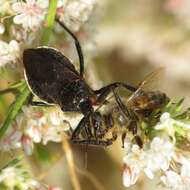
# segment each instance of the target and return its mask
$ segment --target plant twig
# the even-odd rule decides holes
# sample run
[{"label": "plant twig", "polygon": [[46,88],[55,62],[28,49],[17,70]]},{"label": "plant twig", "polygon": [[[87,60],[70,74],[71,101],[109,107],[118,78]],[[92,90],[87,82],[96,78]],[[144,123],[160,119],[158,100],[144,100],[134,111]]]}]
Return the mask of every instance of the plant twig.
[{"label": "plant twig", "polygon": [[[83,170],[77,167],[76,166],[76,171],[80,174],[87,178],[94,186],[97,190],[107,190],[104,187],[96,177],[90,172],[86,170],[83,171]],[[66,155],[62,155],[61,157],[61,155],[57,157],[55,163],[44,172],[40,174],[37,178],[38,181],[40,181],[44,179],[48,174],[50,170],[52,170],[55,166],[56,165],[61,161],[62,161],[65,156]]]},{"label": "plant twig", "polygon": [[73,154],[69,143],[68,141],[68,137],[67,139],[66,135],[63,135],[62,147],[65,153],[66,159],[67,161],[70,174],[72,183],[75,190],[81,190],[80,184],[76,173],[75,166],[73,158]]}]

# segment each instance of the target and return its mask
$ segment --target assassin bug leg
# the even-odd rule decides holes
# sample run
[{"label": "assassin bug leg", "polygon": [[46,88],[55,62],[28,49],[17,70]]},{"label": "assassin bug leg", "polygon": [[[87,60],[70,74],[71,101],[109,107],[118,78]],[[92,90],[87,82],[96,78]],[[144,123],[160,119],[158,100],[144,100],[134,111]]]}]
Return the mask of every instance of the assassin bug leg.
[{"label": "assassin bug leg", "polygon": [[136,91],[137,89],[137,88],[130,85],[130,84],[118,82],[114,82],[116,83],[113,83],[99,89],[100,90],[95,90],[94,92],[100,96],[98,96],[98,100],[101,104],[101,102],[105,101],[105,100],[110,92],[114,89],[119,88],[117,87],[122,87],[132,92]]}]

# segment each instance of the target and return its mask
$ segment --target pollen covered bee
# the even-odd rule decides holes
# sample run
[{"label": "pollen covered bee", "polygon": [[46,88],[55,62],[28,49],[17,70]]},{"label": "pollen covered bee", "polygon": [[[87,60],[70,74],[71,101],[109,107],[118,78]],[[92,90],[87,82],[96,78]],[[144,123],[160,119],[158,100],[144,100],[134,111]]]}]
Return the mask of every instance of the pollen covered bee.
[{"label": "pollen covered bee", "polygon": [[[152,113],[157,112],[157,116],[158,118],[162,111],[169,102],[170,100],[169,98],[164,92],[156,90],[155,91],[149,90],[147,90],[153,81],[157,79],[159,75],[163,73],[164,68],[159,68],[151,73],[147,76],[145,78],[139,85],[137,88],[137,90],[132,93],[127,97],[122,98],[118,97],[118,102],[125,112],[119,117],[122,118],[123,122],[127,127],[128,130],[132,132],[137,143],[141,148],[143,144],[138,134],[138,125],[142,122],[140,121],[144,121],[148,120]],[[124,140],[127,132],[125,130],[122,135],[122,143],[124,143]]]}]

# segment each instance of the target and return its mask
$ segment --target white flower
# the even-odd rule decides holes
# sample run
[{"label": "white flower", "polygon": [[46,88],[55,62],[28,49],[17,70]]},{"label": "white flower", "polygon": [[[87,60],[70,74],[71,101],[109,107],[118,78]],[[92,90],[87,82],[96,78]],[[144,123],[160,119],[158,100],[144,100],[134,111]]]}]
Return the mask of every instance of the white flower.
[{"label": "white flower", "polygon": [[39,27],[40,27],[41,23],[43,20],[47,11],[48,6],[49,2],[48,0],[26,0],[26,2],[17,2],[12,5],[13,10],[19,15],[15,16],[13,20],[15,24],[22,24],[23,28],[24,28],[27,30],[34,30]]},{"label": "white flower", "polygon": [[180,174],[183,185],[188,186],[190,187],[190,160],[184,157],[181,157],[180,162],[182,164]]},{"label": "white flower", "polygon": [[22,133],[14,123],[13,126],[9,128],[5,134],[2,138],[0,142],[0,150],[4,151],[8,151],[12,149],[20,148],[21,146],[21,142],[20,142],[22,135]]},{"label": "white flower", "polygon": [[32,155],[33,151],[34,144],[33,143],[32,139],[28,136],[27,135],[23,135],[21,141],[23,149],[27,155]]},{"label": "white flower", "polygon": [[155,137],[152,141],[150,145],[150,149],[146,151],[146,157],[145,155],[146,165],[144,171],[149,178],[152,179],[154,178],[154,172],[158,171],[161,169],[164,171],[166,171],[169,167],[170,162],[172,158],[174,155],[174,145],[167,139],[162,138],[158,137]]},{"label": "white flower", "polygon": [[169,116],[171,115],[167,112],[166,112],[162,114],[160,118],[160,122],[156,124],[155,129],[157,130],[161,130],[165,129],[169,136],[170,136],[174,137],[175,131],[174,126],[173,128],[174,120]]},{"label": "white flower", "polygon": [[[65,113],[67,112],[61,114],[63,114],[63,121],[67,121],[65,122],[69,123],[70,127],[74,130],[76,128],[83,116],[82,114],[78,113],[74,113],[70,114],[72,113]],[[67,131],[69,129],[67,126]]]},{"label": "white flower", "polygon": [[0,183],[4,182],[3,183],[7,186],[10,187],[10,188],[15,186],[18,182],[20,180],[22,180],[20,175],[19,177],[18,174],[18,173],[16,168],[14,167],[10,167],[3,169],[3,171],[1,172],[0,179]]},{"label": "white flower", "polygon": [[179,171],[175,172],[171,170],[166,171],[165,174],[166,175],[161,176],[161,180],[164,184],[164,185],[172,190],[190,190],[190,160],[182,156],[179,156],[179,157],[176,161],[181,164],[181,168],[179,168]]},{"label": "white flower", "polygon": [[136,167],[132,166],[132,167],[125,165],[125,167],[123,173],[123,183],[125,187],[128,187],[135,184],[139,177],[140,171],[138,167]]},{"label": "white flower", "polygon": [[141,172],[142,172],[145,166],[145,153],[143,149],[140,149],[138,145],[133,145],[132,144],[130,152],[129,149],[128,145],[127,147],[127,153],[125,157],[123,159],[124,165],[123,178],[123,182],[124,186],[129,187],[131,185],[135,184],[139,177]]},{"label": "white flower", "polygon": [[140,149],[138,145],[133,145],[131,149],[131,153],[130,151],[123,159],[123,162],[127,165],[131,167],[132,166],[136,166],[138,165],[140,171],[143,167],[144,169],[144,158],[145,154],[143,149]]},{"label": "white flower", "polygon": [[67,6],[64,7],[64,11],[62,15],[60,15],[60,19],[65,22],[68,27],[75,31],[78,31],[82,23],[84,23],[87,21],[91,14],[93,9],[96,2],[95,0],[81,0],[77,1],[73,1],[65,5]]},{"label": "white flower", "polygon": [[0,67],[3,66],[8,63],[12,62],[16,62],[16,59],[19,58],[20,52],[20,50],[18,42],[14,40],[12,40],[8,43],[4,42],[5,41],[0,41]]},{"label": "white flower", "polygon": [[[33,151],[34,143],[38,143],[42,142],[45,145],[50,141],[58,143],[62,141],[63,133],[71,127],[75,128],[78,124],[82,116],[81,114],[64,114],[59,107],[46,108],[42,108],[29,106],[23,106],[22,111],[16,118],[15,124],[11,126],[5,135],[0,142],[0,149],[6,151],[13,149],[20,148],[22,147],[26,153],[26,154],[31,155]],[[15,130],[14,126],[18,127]]]},{"label": "white flower", "polygon": [[42,133],[42,141],[45,145],[49,142],[47,141],[60,142],[62,141],[63,132],[68,129],[67,125],[68,124],[64,122],[65,118],[63,112],[58,108],[57,108],[53,110],[49,110],[48,115],[45,116],[48,118],[48,124],[47,122],[45,126],[44,124],[41,131]]},{"label": "white flower", "polygon": [[63,127],[59,126],[51,126],[53,127],[44,128],[43,131],[43,144],[45,145],[49,142],[47,141],[57,142],[61,142],[62,140],[62,138],[64,130],[64,125]]},{"label": "white flower", "polygon": [[30,125],[26,130],[26,134],[28,134],[31,139],[32,137],[32,139],[35,143],[39,143],[41,140],[42,136],[41,132],[40,127],[34,124],[32,125]]},{"label": "white flower", "polygon": [[175,134],[176,130],[175,128],[176,126],[182,128],[182,130],[190,129],[190,124],[187,124],[180,121],[176,120],[172,118],[171,119],[170,113],[166,112],[162,114],[160,118],[160,122],[156,124],[155,129],[158,130],[165,130],[165,133],[166,131],[168,135],[172,137],[175,142]]},{"label": "white flower", "polygon": [[27,190],[61,190],[61,188],[57,187],[50,186],[43,184],[42,184],[35,180],[31,178],[27,170],[20,164],[16,164],[16,165],[6,167],[0,171],[0,186],[6,187],[1,189],[3,189],[14,190],[12,189]]},{"label": "white flower", "polygon": [[49,117],[50,123],[53,125],[61,125],[63,123],[62,118],[63,118],[62,113],[62,111],[61,110],[57,110],[57,112],[50,112]]},{"label": "white flower", "polygon": [[170,170],[165,172],[165,176],[163,176],[160,178],[161,180],[167,187],[172,189],[173,190],[180,190],[181,183],[181,179],[180,176],[175,172]]},{"label": "white flower", "polygon": [[129,186],[135,183],[137,180],[141,172],[145,171],[143,172],[151,179],[155,178],[154,177],[155,173],[163,171],[167,171],[168,167],[169,169],[171,159],[175,156],[174,149],[174,144],[169,141],[169,139],[165,138],[158,137],[154,137],[152,141],[150,143],[149,141],[145,143],[144,144],[142,149],[140,149],[138,145],[132,145],[132,147],[128,141],[127,142],[127,153],[124,157],[123,160],[125,167],[126,165],[123,175],[123,182],[125,186]]}]

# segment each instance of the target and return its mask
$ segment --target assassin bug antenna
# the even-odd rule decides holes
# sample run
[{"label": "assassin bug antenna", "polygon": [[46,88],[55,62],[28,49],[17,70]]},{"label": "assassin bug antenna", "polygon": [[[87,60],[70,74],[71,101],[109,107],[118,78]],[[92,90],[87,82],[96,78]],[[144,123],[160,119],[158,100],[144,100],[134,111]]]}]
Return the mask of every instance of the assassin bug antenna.
[{"label": "assassin bug antenna", "polygon": [[56,17],[55,19],[57,23],[59,23],[70,35],[74,40],[75,42],[75,44],[77,51],[79,59],[80,67],[80,76],[83,77],[84,71],[84,58],[81,46],[79,41],[76,36],[72,33],[70,29],[69,30],[63,22],[62,22]]}]

